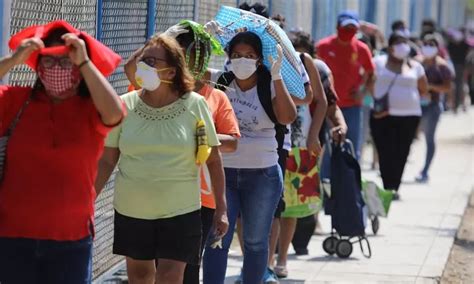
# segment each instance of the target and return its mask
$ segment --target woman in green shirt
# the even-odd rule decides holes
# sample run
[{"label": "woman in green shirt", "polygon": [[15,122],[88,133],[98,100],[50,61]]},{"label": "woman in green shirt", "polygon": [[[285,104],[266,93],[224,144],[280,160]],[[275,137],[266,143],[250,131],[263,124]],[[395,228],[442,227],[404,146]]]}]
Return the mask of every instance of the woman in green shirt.
[{"label": "woman in green shirt", "polygon": [[[129,114],[122,124],[114,129],[107,138],[105,152],[100,162],[96,189],[102,188],[117,164],[119,170],[115,182],[114,209],[115,207],[114,253],[126,256],[128,275],[131,283],[182,283],[184,270],[187,263],[198,264],[201,237],[200,202],[200,194],[198,180],[198,162],[207,164],[210,173],[216,199],[216,208],[214,225],[220,235],[224,235],[227,229],[226,204],[224,196],[224,176],[221,158],[217,148],[219,142],[210,112],[204,98],[193,92],[194,80],[187,69],[182,49],[173,38],[162,35],[153,37],[147,44],[137,59],[136,79],[142,89],[125,94],[122,98],[127,107]],[[202,154],[207,146],[212,149],[206,163]],[[198,141],[197,136],[202,133],[202,123],[207,137]],[[155,261],[160,262],[157,267]]]}]

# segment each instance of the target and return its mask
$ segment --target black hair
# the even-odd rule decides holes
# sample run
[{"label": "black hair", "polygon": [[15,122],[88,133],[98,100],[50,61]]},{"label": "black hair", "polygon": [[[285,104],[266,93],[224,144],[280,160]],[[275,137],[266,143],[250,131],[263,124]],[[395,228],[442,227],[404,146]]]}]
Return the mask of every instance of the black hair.
[{"label": "black hair", "polygon": [[371,36],[363,34],[357,39],[361,42],[365,43],[371,51],[373,54],[373,52],[375,48],[376,43],[375,36]]},{"label": "black hair", "polygon": [[296,32],[290,32],[289,36],[293,45],[295,49],[298,48],[305,48],[307,54],[308,52],[312,57],[314,53],[314,42],[311,38],[311,36],[307,33],[302,31],[298,31]]},{"label": "black hair", "polygon": [[244,32],[238,33],[231,39],[226,48],[226,51],[230,59],[230,57],[232,52],[236,45],[241,44],[245,44],[251,46],[255,51],[259,57],[263,59],[263,49],[261,40],[258,35],[252,32],[246,31],[248,32]]},{"label": "black hair", "polygon": [[[62,27],[51,30],[42,40],[46,48],[47,47],[51,47],[51,45],[59,43],[64,45],[65,41],[61,37],[65,34],[70,32],[66,29]],[[90,92],[88,88],[84,79],[82,79],[78,87],[78,96],[83,97],[90,97]],[[41,78],[37,78],[33,86],[33,92],[34,94],[39,91],[44,91],[44,87],[40,79]],[[41,55],[38,56],[37,65],[39,62]]]},{"label": "black hair", "polygon": [[388,40],[388,46],[392,46],[397,40],[401,39],[408,40],[408,38],[402,34],[398,32],[395,32],[391,34]]},{"label": "black hair", "polygon": [[439,48],[439,44],[438,40],[434,34],[427,34],[421,39],[424,41],[434,42],[437,48],[438,46]]},{"label": "black hair", "polygon": [[286,20],[284,16],[280,14],[276,14],[271,17],[272,20],[278,23],[281,28],[283,29],[285,28]]},{"label": "black hair", "polygon": [[246,2],[245,2],[240,5],[239,4],[239,9],[249,11],[255,14],[257,14],[266,18],[270,18],[269,17],[267,6],[263,5],[263,4],[258,2],[253,4],[254,5],[250,5]]},{"label": "black hair", "polygon": [[436,28],[436,21],[432,19],[424,19],[422,22],[422,26],[428,26],[434,29]]},{"label": "black hair", "polygon": [[392,23],[391,28],[392,32],[393,32],[400,29],[400,28],[405,27],[405,22],[402,20],[397,20]]}]

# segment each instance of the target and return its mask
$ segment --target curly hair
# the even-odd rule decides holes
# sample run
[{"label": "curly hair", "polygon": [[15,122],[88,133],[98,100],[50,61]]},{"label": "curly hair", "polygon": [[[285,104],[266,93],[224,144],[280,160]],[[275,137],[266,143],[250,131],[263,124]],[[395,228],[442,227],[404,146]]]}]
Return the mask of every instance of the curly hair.
[{"label": "curly hair", "polygon": [[146,45],[149,46],[161,46],[164,48],[166,56],[166,63],[171,67],[176,68],[176,74],[172,80],[171,88],[175,90],[181,95],[183,95],[194,90],[194,85],[195,81],[192,75],[188,69],[186,65],[185,57],[183,53],[182,48],[179,44],[174,38],[164,35],[156,35],[149,40]]}]

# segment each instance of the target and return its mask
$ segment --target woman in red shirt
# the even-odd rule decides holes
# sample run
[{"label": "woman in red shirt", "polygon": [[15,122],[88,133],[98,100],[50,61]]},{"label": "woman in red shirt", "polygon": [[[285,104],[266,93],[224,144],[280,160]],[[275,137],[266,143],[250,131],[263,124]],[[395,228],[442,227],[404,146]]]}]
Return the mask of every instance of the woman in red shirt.
[{"label": "woman in red shirt", "polygon": [[97,164],[102,151],[105,137],[111,127],[120,122],[124,116],[121,100],[103,75],[111,74],[120,61],[120,57],[91,37],[75,29],[63,20],[44,25],[25,29],[10,40],[10,47],[16,50],[10,55],[0,60],[0,78],[17,65],[26,63],[36,70],[38,77],[33,87],[0,86],[0,134],[5,135],[15,119],[19,119],[10,136],[7,147],[3,180],[0,185],[0,283],[69,283],[91,283],[93,223],[95,194],[94,183],[97,172]]}]

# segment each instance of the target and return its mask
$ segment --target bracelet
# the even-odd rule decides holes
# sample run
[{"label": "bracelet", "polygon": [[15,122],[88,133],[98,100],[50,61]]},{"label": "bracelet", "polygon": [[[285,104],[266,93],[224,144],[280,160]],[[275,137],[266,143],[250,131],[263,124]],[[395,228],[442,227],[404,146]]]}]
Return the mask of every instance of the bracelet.
[{"label": "bracelet", "polygon": [[90,62],[90,59],[87,59],[85,60],[81,63],[78,65],[78,69],[79,69]]}]

